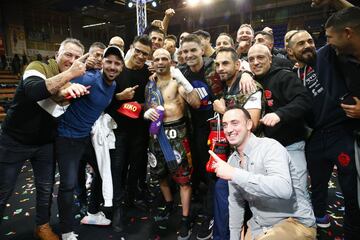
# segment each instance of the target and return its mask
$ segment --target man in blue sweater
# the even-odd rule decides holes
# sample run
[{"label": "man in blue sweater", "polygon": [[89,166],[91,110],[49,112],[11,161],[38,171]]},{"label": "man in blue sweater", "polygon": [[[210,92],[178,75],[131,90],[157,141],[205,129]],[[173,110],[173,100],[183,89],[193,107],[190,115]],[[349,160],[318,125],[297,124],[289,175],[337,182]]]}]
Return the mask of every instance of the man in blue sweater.
[{"label": "man in blue sweater", "polygon": [[117,47],[111,46],[104,50],[103,66],[102,71],[98,70],[89,71],[83,76],[72,80],[72,84],[80,84],[89,87],[90,93],[80,98],[73,99],[70,105],[59,121],[58,132],[58,137],[56,138],[55,149],[56,158],[58,162],[60,175],[60,183],[58,201],[60,221],[60,228],[63,240],[76,240],[77,236],[73,231],[72,226],[73,214],[72,216],[73,193],[76,185],[79,163],[84,152],[89,143],[91,145],[90,136],[91,128],[100,115],[110,103],[116,86],[114,79],[122,72],[123,60],[122,51]]}]

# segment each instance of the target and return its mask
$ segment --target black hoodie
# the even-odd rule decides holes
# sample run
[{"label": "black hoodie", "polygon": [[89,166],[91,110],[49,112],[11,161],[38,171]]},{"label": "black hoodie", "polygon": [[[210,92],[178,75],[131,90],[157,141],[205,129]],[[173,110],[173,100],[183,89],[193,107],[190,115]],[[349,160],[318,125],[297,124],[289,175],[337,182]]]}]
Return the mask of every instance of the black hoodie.
[{"label": "black hoodie", "polygon": [[271,67],[268,73],[261,77],[255,77],[264,88],[264,94],[266,99],[265,114],[274,112],[279,116],[280,122],[272,128],[267,126],[263,127],[265,136],[275,139],[285,146],[287,146],[300,141],[305,140],[306,133],[304,117],[307,112],[311,109],[312,101],[311,96],[303,85],[300,79],[292,71],[281,68]]}]

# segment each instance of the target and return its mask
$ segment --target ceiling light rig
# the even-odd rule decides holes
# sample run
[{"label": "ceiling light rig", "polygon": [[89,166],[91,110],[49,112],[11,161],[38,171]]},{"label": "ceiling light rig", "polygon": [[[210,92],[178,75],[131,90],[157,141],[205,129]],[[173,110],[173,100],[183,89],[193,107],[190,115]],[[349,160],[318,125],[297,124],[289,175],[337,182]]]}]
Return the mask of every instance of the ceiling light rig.
[{"label": "ceiling light rig", "polygon": [[191,7],[195,7],[202,4],[205,5],[207,5],[213,2],[213,0],[183,0],[183,4],[186,5],[190,6]]},{"label": "ceiling light rig", "polygon": [[[160,0],[143,0],[143,2],[150,3],[151,7],[156,8],[160,5]],[[125,4],[128,8],[132,8],[136,6],[136,4],[137,0],[126,0],[125,3]]]},{"label": "ceiling light rig", "polygon": [[[141,36],[144,32],[147,26],[147,5],[149,2],[150,7],[155,8],[159,6],[161,1],[162,0],[121,0],[127,7],[132,8],[134,7],[136,10],[137,30],[137,34]],[[120,0],[115,0],[114,3],[115,3]]]}]

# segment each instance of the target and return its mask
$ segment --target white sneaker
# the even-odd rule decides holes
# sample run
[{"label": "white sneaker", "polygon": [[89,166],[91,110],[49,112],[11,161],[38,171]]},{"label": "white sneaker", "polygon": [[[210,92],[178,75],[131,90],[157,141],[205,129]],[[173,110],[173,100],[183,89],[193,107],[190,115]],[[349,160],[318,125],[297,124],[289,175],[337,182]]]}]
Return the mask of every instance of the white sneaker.
[{"label": "white sneaker", "polygon": [[95,214],[90,214],[89,212],[87,213],[88,215],[83,218],[80,222],[83,224],[91,225],[95,225],[106,226],[111,224],[111,220],[107,219],[105,215],[101,210],[100,212],[99,212]]},{"label": "white sneaker", "polygon": [[78,235],[76,234],[73,233],[75,232],[70,232],[68,233],[62,234],[62,240],[79,240],[77,239]]},{"label": "white sneaker", "polygon": [[86,189],[90,189],[92,181],[93,181],[93,177],[91,173],[90,175],[90,173],[86,172],[86,184],[85,182]]}]

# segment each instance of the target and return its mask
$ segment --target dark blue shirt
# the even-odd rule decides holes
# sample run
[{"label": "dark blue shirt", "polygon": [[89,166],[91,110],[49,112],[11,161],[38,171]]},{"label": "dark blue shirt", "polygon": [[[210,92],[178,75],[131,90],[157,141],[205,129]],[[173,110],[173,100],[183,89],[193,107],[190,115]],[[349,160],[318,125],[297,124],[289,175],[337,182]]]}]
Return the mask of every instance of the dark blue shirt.
[{"label": "dark blue shirt", "polygon": [[62,137],[77,138],[85,137],[90,135],[91,129],[94,123],[109,104],[112,98],[116,85],[115,80],[110,86],[103,80],[103,74],[98,70],[92,70],[87,72],[82,76],[74,79],[70,82],[81,84],[85,86],[92,86],[89,88],[90,94],[81,97],[76,99],[73,99],[66,111],[60,118],[58,129],[58,135]]}]

